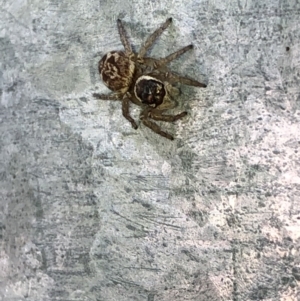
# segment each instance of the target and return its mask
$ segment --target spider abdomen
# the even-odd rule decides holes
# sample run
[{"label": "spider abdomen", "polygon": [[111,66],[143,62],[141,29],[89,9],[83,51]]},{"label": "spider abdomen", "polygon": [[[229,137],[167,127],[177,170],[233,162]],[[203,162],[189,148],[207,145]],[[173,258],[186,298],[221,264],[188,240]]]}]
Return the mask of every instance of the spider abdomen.
[{"label": "spider abdomen", "polygon": [[99,72],[105,85],[111,90],[118,93],[122,94],[126,93],[130,86],[132,82],[133,77],[135,70],[135,63],[133,59],[122,51],[113,51],[104,55],[102,59],[99,62]]}]

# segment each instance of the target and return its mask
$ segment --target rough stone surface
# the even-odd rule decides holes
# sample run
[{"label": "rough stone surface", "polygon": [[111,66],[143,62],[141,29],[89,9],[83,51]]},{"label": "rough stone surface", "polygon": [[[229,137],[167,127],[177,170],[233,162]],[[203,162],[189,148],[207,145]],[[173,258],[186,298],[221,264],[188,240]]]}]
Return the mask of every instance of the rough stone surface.
[{"label": "rough stone surface", "polygon": [[[18,1],[1,0],[0,5],[0,248],[0,301],[114,301],[235,300],[299,300],[300,264],[300,39],[300,2],[295,0],[163,1],[140,0]],[[160,57],[192,42],[196,48],[171,65],[174,70],[208,83],[207,89],[182,88],[180,109],[190,112],[186,118],[173,124],[162,123],[163,127],[176,136],[176,141],[169,141],[142,126],[136,132],[122,116],[120,102],[93,100],[93,92],[109,93],[98,77],[97,62],[105,52],[122,48],[116,26],[117,17],[123,20],[136,50],[149,34],[171,15],[174,22],[152,49],[152,56]],[[139,108],[132,106],[132,115],[138,120]]]}]

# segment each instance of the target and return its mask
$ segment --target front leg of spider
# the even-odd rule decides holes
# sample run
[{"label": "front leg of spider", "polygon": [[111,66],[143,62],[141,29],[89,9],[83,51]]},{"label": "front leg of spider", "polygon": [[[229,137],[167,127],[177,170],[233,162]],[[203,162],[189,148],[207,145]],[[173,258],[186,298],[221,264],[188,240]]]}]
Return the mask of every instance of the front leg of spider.
[{"label": "front leg of spider", "polygon": [[149,112],[149,116],[150,118],[158,121],[173,122],[178,120],[186,116],[187,114],[188,113],[184,111],[184,112],[174,115],[163,115],[161,111],[157,110],[153,110]]},{"label": "front leg of spider", "polygon": [[121,97],[117,94],[111,93],[113,94],[105,94],[93,93],[93,97],[98,98],[96,99],[107,100],[121,100]]},{"label": "front leg of spider", "polygon": [[151,118],[151,112],[152,108],[147,107],[147,108],[143,110],[140,116],[140,118],[143,124],[149,128],[156,133],[170,140],[174,140],[174,137],[168,133],[164,131],[154,122],[148,119]]}]

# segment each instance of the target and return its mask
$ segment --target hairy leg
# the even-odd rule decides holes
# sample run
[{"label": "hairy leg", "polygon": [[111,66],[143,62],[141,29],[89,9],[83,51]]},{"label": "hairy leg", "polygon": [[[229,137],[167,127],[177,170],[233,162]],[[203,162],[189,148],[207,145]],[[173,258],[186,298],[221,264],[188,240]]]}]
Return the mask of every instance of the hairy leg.
[{"label": "hairy leg", "polygon": [[163,115],[162,112],[156,111],[154,110],[150,112],[148,116],[153,119],[155,120],[169,122],[173,122],[177,120],[182,118],[187,115],[187,112],[183,112],[179,114],[175,115]]},{"label": "hairy leg", "polygon": [[126,35],[127,35],[126,31],[120,19],[117,20],[118,29],[121,41],[125,49],[125,52],[128,53],[132,53],[132,48],[128,39]]},{"label": "hairy leg", "polygon": [[162,66],[166,65],[180,56],[189,50],[193,48],[193,45],[189,45],[171,54],[164,58],[159,59],[155,64],[155,67],[158,68],[161,66]]},{"label": "hairy leg", "polygon": [[141,111],[140,118],[143,124],[149,128],[156,133],[168,139],[173,140],[174,140],[173,136],[169,134],[162,130],[161,129],[157,124],[147,118],[151,117],[150,115],[153,108],[146,107],[142,112]]},{"label": "hairy leg", "polygon": [[166,22],[161,25],[158,29],[154,31],[154,33],[150,35],[144,44],[141,48],[138,54],[139,59],[140,58],[143,58],[145,55],[147,51],[151,46],[154,42],[162,33],[170,24],[172,22],[172,18],[170,18],[166,20]]},{"label": "hairy leg", "polygon": [[174,140],[173,136],[172,136],[169,134],[161,130],[161,129],[157,124],[153,122],[148,119],[142,119],[142,123],[156,133],[170,140]]},{"label": "hairy leg", "polygon": [[186,85],[205,88],[208,86],[205,84],[201,83],[197,81],[177,74],[172,72],[167,72],[162,75],[162,76],[164,79],[165,80],[172,84],[180,83]]},{"label": "hairy leg", "polygon": [[119,95],[114,93],[110,94],[105,94],[93,93],[93,97],[98,98],[96,99],[107,100],[120,100],[122,99]]},{"label": "hairy leg", "polygon": [[129,99],[126,97],[124,97],[122,101],[122,111],[123,115],[131,124],[134,129],[137,129],[138,127],[136,123],[132,117],[130,116],[129,109]]}]

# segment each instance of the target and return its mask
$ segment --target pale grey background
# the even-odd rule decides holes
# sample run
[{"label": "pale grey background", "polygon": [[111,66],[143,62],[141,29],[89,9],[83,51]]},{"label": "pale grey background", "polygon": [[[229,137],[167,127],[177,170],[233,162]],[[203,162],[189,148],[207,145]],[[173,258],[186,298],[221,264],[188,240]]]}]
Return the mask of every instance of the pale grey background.
[{"label": "pale grey background", "polygon": [[[0,5],[0,94],[0,198],[0,299],[7,301],[36,300],[55,301],[114,301],[233,300],[299,300],[300,262],[300,123],[300,2],[295,0],[165,1],[114,0],[44,1],[25,0],[9,1],[1,0]],[[120,102],[98,101],[92,98],[92,92],[108,92],[98,77],[97,62],[105,52],[122,48],[116,28],[116,18],[122,18],[135,49],[170,15],[174,22],[152,49],[152,56],[163,56],[191,42],[196,46],[171,66],[174,70],[208,83],[207,90],[182,87],[181,108],[190,112],[186,119],[162,126],[177,137],[175,141],[168,141],[142,126],[136,132],[122,116]],[[137,119],[140,108],[132,106],[132,113]]]}]

